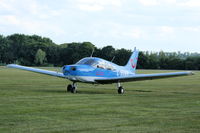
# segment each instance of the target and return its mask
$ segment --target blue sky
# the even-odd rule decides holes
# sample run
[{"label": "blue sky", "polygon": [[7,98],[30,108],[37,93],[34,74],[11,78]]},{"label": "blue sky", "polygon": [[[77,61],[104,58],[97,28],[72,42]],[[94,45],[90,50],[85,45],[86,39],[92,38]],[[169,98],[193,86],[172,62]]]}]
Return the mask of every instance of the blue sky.
[{"label": "blue sky", "polygon": [[111,45],[116,48],[121,48],[132,49],[136,46],[140,50],[158,51],[162,50],[165,51],[200,52],[200,0],[60,0],[56,1],[46,0],[0,0],[0,34],[9,35],[15,33],[21,33],[30,35],[35,34],[45,37],[51,38],[55,43],[59,44],[69,42],[77,42],[90,41],[98,47],[100,48],[104,46]]}]

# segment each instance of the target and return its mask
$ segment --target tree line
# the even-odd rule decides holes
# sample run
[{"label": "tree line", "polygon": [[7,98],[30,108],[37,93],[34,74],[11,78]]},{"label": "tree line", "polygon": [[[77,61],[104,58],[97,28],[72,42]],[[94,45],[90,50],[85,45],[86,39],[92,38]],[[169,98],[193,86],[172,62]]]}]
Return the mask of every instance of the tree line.
[{"label": "tree line", "polygon": [[[97,48],[96,46],[89,42],[76,43],[76,42],[60,44],[60,45],[54,43],[51,39],[35,35],[14,34],[7,36],[0,35],[0,65],[4,65],[14,63],[22,65],[33,66],[62,66],[68,64],[73,64],[82,58],[86,57],[91,56],[93,49],[94,51],[93,56],[102,58],[108,60],[113,60],[113,62],[119,65],[125,65],[133,51],[124,48],[120,49],[116,49],[109,45],[102,48]],[[156,52],[140,51],[138,59],[138,63],[137,68],[142,69],[165,69],[188,70],[200,70],[200,53],[191,53],[185,52],[187,53],[175,52],[162,52],[164,51]]]}]

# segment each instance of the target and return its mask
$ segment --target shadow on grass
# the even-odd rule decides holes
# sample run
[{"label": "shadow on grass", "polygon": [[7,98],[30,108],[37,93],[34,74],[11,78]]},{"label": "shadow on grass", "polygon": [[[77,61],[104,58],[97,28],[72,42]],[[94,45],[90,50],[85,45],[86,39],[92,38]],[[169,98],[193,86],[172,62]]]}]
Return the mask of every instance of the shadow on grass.
[{"label": "shadow on grass", "polygon": [[132,90],[130,91],[139,92],[153,92],[153,91],[141,90]]},{"label": "shadow on grass", "polygon": [[[65,90],[45,90],[47,89],[43,90],[42,89],[40,90],[34,90],[34,92],[38,92],[49,93],[69,93],[69,94],[72,92],[68,92]],[[109,92],[107,93],[107,92],[93,91],[87,91],[77,90],[77,94],[105,94],[109,94]]]},{"label": "shadow on grass", "polygon": [[105,92],[95,91],[79,91],[78,89],[77,93],[80,94],[109,94],[109,92]]},{"label": "shadow on grass", "polygon": [[66,91],[64,90],[50,90],[42,89],[40,90],[34,90],[32,91],[38,92],[51,93],[66,93]]},{"label": "shadow on grass", "polygon": [[[77,90],[77,94],[114,94],[112,92],[108,91],[98,91],[100,90],[97,91],[93,90],[95,91],[83,90]],[[52,90],[43,89],[37,90],[39,89],[35,90],[32,91],[36,92],[49,93],[61,93],[59,94],[64,93],[62,94],[67,93],[71,94],[70,93],[72,92],[66,92],[66,90],[62,89],[64,90],[58,90],[54,89],[56,90],[50,89]],[[131,91],[134,92],[144,92],[142,93],[147,92],[152,92],[154,91],[142,90],[127,90],[131,92]]]}]

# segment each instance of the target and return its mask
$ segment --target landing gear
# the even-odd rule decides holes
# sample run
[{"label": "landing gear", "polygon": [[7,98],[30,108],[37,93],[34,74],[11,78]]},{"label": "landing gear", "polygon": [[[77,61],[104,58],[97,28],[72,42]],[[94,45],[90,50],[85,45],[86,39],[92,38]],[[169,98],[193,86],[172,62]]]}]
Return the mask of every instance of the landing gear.
[{"label": "landing gear", "polygon": [[118,81],[117,85],[118,89],[118,94],[123,94],[124,93],[124,89]]},{"label": "landing gear", "polygon": [[71,92],[72,88],[72,85],[70,83],[67,87],[67,92]]},{"label": "landing gear", "polygon": [[124,88],[122,86],[118,88],[118,94],[123,94],[124,92]]},{"label": "landing gear", "polygon": [[76,93],[77,91],[76,87],[77,89],[77,87],[75,82],[72,83],[74,84],[69,84],[67,87],[67,92]]},{"label": "landing gear", "polygon": [[76,93],[77,92],[76,87],[72,87],[71,92],[72,93]]}]

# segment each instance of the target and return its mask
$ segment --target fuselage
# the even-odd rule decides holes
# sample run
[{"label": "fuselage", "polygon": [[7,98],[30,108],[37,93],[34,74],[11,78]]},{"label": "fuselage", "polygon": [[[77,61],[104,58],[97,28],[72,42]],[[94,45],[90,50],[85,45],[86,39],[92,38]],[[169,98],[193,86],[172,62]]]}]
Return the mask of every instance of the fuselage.
[{"label": "fuselage", "polygon": [[105,60],[100,58],[94,57],[87,57],[82,59],[75,64],[71,65],[65,65],[63,68],[63,73],[69,80],[79,82],[84,82],[95,83],[95,79],[104,78],[113,78],[117,77],[130,76],[135,74],[135,73],[128,70],[123,66],[120,66],[111,62]]}]

